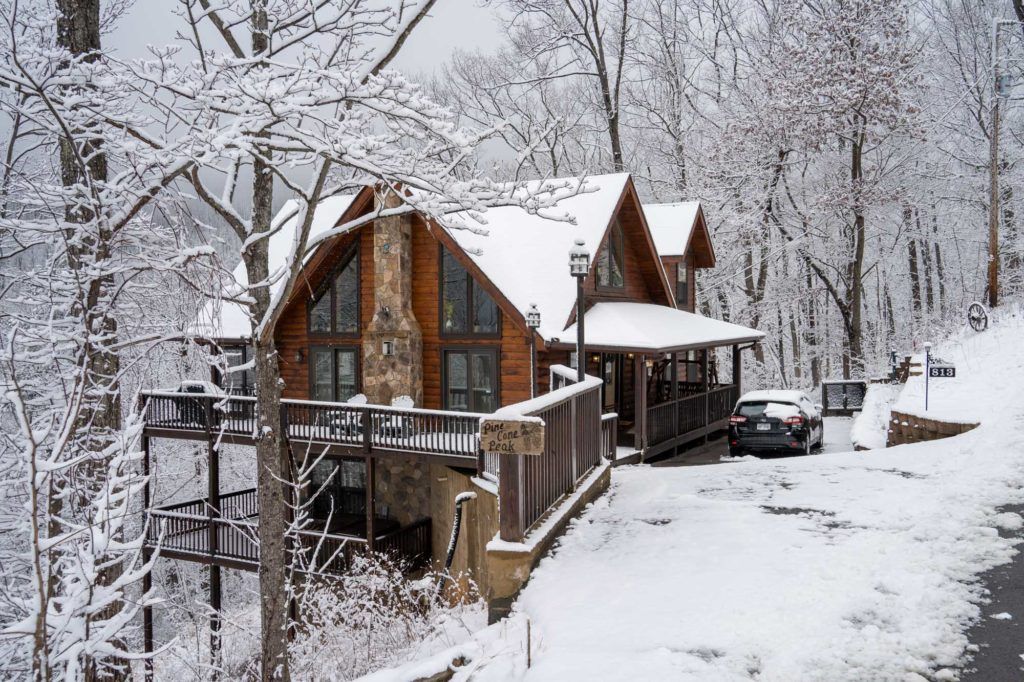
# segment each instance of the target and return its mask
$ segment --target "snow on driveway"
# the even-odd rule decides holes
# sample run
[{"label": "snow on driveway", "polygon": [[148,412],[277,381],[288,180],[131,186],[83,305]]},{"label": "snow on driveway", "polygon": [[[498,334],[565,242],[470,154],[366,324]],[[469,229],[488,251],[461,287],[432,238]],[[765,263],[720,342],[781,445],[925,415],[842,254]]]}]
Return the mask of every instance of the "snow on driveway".
[{"label": "snow on driveway", "polygon": [[[992,452],[983,437],[967,435],[938,459],[928,446],[911,446],[898,453],[850,454],[695,468],[634,467],[616,471],[612,490],[575,524],[553,558],[542,561],[518,602],[516,620],[487,650],[507,652],[480,659],[472,680],[836,680],[923,679],[957,663],[967,643],[961,630],[977,613],[978,587],[969,584],[974,575],[1013,556],[1010,542],[997,536],[996,526],[1020,526],[1020,517],[996,513],[995,505],[1024,499],[1024,441],[1013,451]],[[531,619],[532,667],[527,671],[522,653],[523,620]]]},{"label": "snow on driveway", "polygon": [[[621,467],[614,471],[611,489],[574,522],[551,556],[541,561],[517,602],[512,617],[478,633],[472,642],[442,654],[429,665],[461,655],[467,659],[454,680],[751,680],[787,682],[810,680],[954,680],[968,643],[963,631],[978,615],[984,589],[975,580],[983,571],[1011,559],[1016,541],[1000,537],[998,529],[1021,530],[1022,517],[998,510],[1002,505],[1024,502],[1024,356],[1018,323],[947,348],[947,358],[970,352],[973,379],[989,388],[970,392],[973,410],[987,411],[981,427],[955,438],[882,450],[769,460],[750,460],[710,467]],[[413,668],[382,674],[378,679],[408,679]]]}]

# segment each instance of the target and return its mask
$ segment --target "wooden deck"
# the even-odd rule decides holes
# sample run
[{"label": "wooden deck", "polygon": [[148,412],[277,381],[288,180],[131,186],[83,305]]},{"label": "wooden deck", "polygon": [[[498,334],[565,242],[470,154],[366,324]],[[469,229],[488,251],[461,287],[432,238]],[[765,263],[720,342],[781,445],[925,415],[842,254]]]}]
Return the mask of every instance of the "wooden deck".
[{"label": "wooden deck", "polygon": [[[474,413],[295,400],[282,400],[282,419],[293,452],[308,449],[337,456],[376,456],[399,455],[413,456],[456,467],[478,468],[479,452],[479,420],[486,415]],[[146,436],[195,440],[214,440],[219,443],[254,445],[256,398],[243,396],[220,396],[149,391],[143,393]]]}]

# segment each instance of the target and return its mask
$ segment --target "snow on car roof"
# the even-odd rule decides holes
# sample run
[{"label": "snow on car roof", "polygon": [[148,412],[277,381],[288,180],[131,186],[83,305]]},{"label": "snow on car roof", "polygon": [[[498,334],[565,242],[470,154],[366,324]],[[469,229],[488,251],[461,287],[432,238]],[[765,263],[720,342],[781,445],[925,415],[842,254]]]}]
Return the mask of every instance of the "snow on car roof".
[{"label": "snow on car roof", "polygon": [[739,402],[769,402],[798,403],[804,396],[804,392],[793,390],[759,390],[746,393],[740,398]]}]

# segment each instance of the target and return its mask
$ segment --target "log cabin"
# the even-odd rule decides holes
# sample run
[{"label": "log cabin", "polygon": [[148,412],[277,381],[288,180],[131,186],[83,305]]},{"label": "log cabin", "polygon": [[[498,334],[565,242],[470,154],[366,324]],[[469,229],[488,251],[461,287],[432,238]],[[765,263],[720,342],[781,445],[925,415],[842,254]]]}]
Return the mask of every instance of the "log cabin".
[{"label": "log cabin", "polygon": [[[374,212],[403,205],[401,195],[367,186],[354,195],[325,198],[315,209],[311,236],[336,231],[305,258],[297,287],[285,301],[275,330],[292,452],[323,456],[310,472],[311,489],[320,490],[309,509],[333,547],[328,568],[343,568],[354,550],[392,551],[416,567],[445,561],[457,495],[473,491],[453,567],[473,577],[497,616],[503,613],[533,564],[573,513],[608,486],[608,464],[667,455],[724,427],[739,393],[741,346],[759,341],[761,332],[696,314],[695,269],[714,267],[714,253],[700,204],[643,205],[628,173],[588,177],[557,208],[573,220],[553,220],[515,205],[433,218],[414,211],[380,217]],[[150,516],[164,524],[162,555],[232,568],[254,569],[258,551],[237,530],[258,515],[254,490],[222,492],[216,477],[217,449],[225,444],[251,444],[254,400],[248,367],[250,322],[239,305],[210,301],[201,314],[197,332],[224,358],[212,379],[224,392],[214,396],[145,392],[146,438],[207,439],[211,460],[208,498],[156,506]],[[542,457],[481,452],[479,422],[493,413],[541,417],[547,428]],[[270,242],[271,272],[286,265],[296,221],[294,204],[283,207]],[[570,276],[568,259],[575,244],[593,255],[581,282]],[[577,358],[577,307],[582,299],[585,353]],[[716,348],[731,365],[730,381],[720,381]],[[586,379],[577,381],[576,363],[584,362]],[[244,285],[244,268],[240,265],[234,276]]]}]

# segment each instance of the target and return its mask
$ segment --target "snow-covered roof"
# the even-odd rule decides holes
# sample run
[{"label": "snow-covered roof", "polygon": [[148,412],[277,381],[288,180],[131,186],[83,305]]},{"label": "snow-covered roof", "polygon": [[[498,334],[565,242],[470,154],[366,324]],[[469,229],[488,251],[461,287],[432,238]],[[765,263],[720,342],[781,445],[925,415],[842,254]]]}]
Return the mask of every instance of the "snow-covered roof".
[{"label": "snow-covered roof", "polygon": [[700,208],[700,202],[696,201],[665,203],[655,204],[645,203],[642,207],[659,256],[681,256],[685,253],[695,226]]},{"label": "snow-covered roof", "polygon": [[[623,302],[597,302],[585,314],[585,346],[597,349],[621,349],[625,351],[652,352],[665,352],[756,341],[764,337],[763,333],[747,327],[705,317],[701,315],[670,307],[651,303]],[[558,335],[562,342],[572,343],[576,335],[576,325],[574,324]]]},{"label": "snow-covered roof", "polygon": [[[275,231],[269,238],[268,252],[271,277],[271,299],[276,302],[283,283],[283,269],[289,265],[297,226],[299,203],[294,200],[288,200],[270,223]],[[245,338],[251,335],[251,326],[246,310],[237,303],[210,301],[204,307],[197,322],[197,333],[217,338]],[[316,206],[309,236],[310,241],[317,235],[333,228],[351,205],[357,195],[338,195],[323,199]],[[238,291],[244,291],[248,284],[244,262],[240,262],[233,271],[233,276],[238,286]]]},{"label": "snow-covered roof", "polygon": [[[557,202],[556,211],[574,216],[575,224],[534,215],[519,207],[492,207],[477,218],[463,212],[443,221],[450,235],[518,311],[525,316],[531,304],[536,304],[541,314],[541,325],[537,332],[546,340],[565,336],[564,326],[571,314],[576,298],[576,282],[569,272],[569,251],[576,239],[582,239],[593,258],[631,176],[622,173],[586,177],[580,193]],[[527,191],[536,192],[544,182],[553,183],[574,182],[569,178],[527,183]],[[473,229],[455,229],[460,223]],[[479,234],[474,230],[483,230],[487,234]]]},{"label": "snow-covered roof", "polygon": [[794,390],[758,390],[746,393],[740,398],[739,402],[765,402],[788,403],[798,404],[804,394],[800,391]]}]

